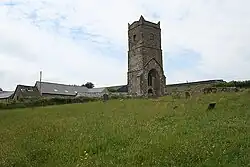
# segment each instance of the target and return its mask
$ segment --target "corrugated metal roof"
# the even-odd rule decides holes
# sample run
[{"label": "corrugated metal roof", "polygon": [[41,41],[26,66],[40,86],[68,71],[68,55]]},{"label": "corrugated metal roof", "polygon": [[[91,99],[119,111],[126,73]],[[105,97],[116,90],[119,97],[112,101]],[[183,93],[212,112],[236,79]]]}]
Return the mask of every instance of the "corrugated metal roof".
[{"label": "corrugated metal roof", "polygon": [[14,92],[15,91],[1,91],[0,94],[0,99],[5,99],[10,97]]},{"label": "corrugated metal roof", "polygon": [[[44,94],[51,94],[66,95],[73,96],[77,94],[78,93],[84,92],[88,92],[88,88],[83,86],[68,85],[55,83],[43,82],[41,82],[41,92]],[[36,83],[36,86],[40,92],[40,83],[38,80]]]}]

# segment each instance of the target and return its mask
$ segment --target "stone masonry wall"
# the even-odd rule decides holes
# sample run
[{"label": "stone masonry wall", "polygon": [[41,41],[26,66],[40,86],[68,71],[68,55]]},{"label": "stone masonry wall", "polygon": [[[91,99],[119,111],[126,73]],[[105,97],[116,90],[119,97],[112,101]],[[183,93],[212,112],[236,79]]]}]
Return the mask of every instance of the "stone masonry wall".
[{"label": "stone masonry wall", "polygon": [[129,94],[147,95],[149,87],[148,86],[148,74],[151,69],[154,69],[158,72],[157,76],[156,81],[159,81],[159,89],[160,95],[164,95],[165,89],[165,78],[163,68],[162,60],[161,41],[161,35],[160,22],[156,24],[147,21],[141,16],[140,20],[133,23],[128,27],[128,40],[129,38],[128,44],[129,48],[128,55],[128,90]]}]

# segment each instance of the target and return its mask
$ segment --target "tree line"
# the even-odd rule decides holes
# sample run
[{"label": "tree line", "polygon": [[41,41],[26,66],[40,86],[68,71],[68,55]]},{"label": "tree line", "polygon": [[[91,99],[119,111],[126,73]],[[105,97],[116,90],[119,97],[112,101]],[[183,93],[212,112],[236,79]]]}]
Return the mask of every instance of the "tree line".
[{"label": "tree line", "polygon": [[223,82],[215,84],[216,87],[230,87],[245,88],[250,88],[250,80],[246,80],[244,81],[237,81]]}]

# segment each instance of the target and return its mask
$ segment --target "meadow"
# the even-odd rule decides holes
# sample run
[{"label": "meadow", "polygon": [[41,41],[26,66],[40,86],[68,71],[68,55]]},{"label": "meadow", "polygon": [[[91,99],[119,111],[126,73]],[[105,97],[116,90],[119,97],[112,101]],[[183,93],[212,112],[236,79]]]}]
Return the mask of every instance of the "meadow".
[{"label": "meadow", "polygon": [[[174,99],[170,96],[157,99],[143,99],[111,100],[104,103],[100,101],[92,102],[81,104],[72,104],[32,108],[5,110],[0,110],[0,167],[27,167],[31,166],[48,167],[97,167],[135,167],[139,166],[152,167],[165,167],[169,166],[184,167],[245,167],[250,166],[250,92],[241,92],[239,93],[221,93],[197,96],[188,100],[184,99]],[[209,102],[217,102],[216,106],[214,110],[206,110]]]}]

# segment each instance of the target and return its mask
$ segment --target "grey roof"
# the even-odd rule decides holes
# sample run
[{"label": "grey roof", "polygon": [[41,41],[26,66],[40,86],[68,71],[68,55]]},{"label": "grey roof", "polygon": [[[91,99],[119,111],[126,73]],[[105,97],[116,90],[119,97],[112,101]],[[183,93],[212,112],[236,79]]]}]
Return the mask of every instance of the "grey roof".
[{"label": "grey roof", "polygon": [[[88,88],[83,86],[68,85],[55,83],[43,82],[41,82],[41,92],[44,94],[51,94],[66,95],[73,96],[77,94],[78,93],[84,92],[88,92]],[[40,92],[40,83],[38,80],[36,83],[36,86]]]},{"label": "grey roof", "polygon": [[94,93],[87,92],[85,93],[81,93],[77,94],[76,98],[77,97],[83,97],[81,96],[86,97],[101,97],[102,95],[102,93],[96,93],[98,94]]},{"label": "grey roof", "polygon": [[88,93],[99,93],[106,92],[104,93],[108,92],[107,88],[103,87],[105,88],[96,88],[88,89]]},{"label": "grey roof", "polygon": [[121,85],[117,86],[113,86],[107,87],[108,90],[113,89],[117,91],[118,92],[128,92],[128,86],[126,85]]},{"label": "grey roof", "polygon": [[12,94],[13,96],[14,91],[1,91],[0,94],[0,99],[4,99],[9,98]]}]

